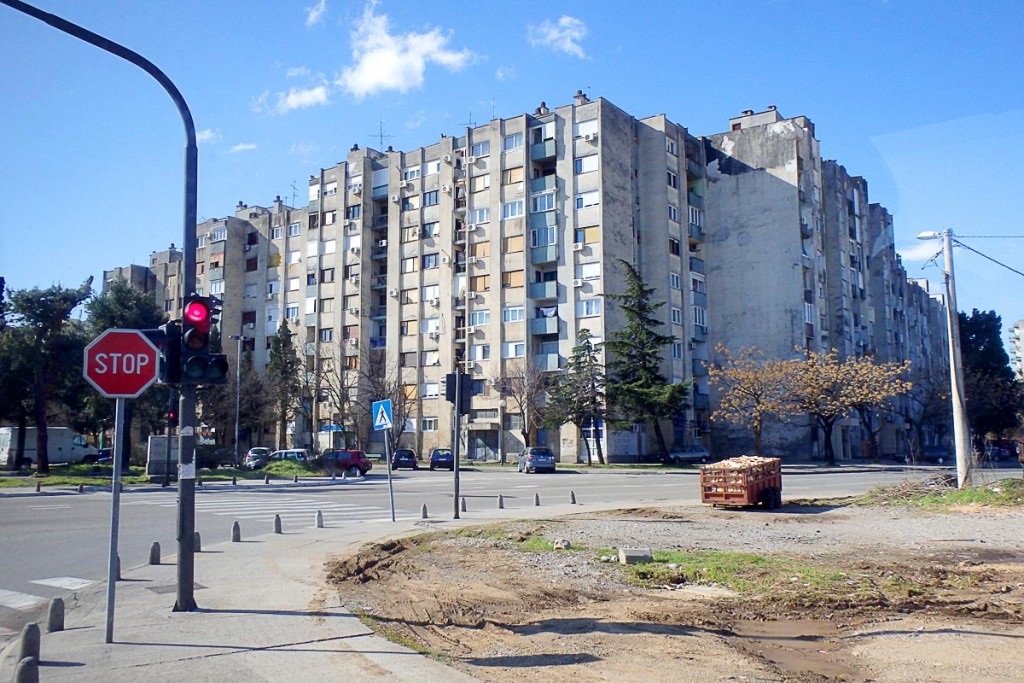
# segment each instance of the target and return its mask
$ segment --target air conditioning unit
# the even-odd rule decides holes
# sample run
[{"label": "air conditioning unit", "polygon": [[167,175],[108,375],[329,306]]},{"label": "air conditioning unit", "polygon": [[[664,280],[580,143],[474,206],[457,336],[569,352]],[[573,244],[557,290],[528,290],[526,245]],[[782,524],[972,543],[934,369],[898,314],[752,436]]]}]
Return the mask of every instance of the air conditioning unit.
[{"label": "air conditioning unit", "polygon": [[412,189],[413,185],[413,183],[412,182],[407,180],[402,183],[401,183],[400,187],[403,189]]},{"label": "air conditioning unit", "polygon": [[441,190],[444,194],[450,192],[451,188],[449,185],[442,185]]},{"label": "air conditioning unit", "polygon": [[246,243],[243,247],[243,251],[247,252],[251,251],[251,249],[253,245],[247,244]]},{"label": "air conditioning unit", "polygon": [[382,239],[377,241],[377,246],[381,248],[387,247],[387,241],[386,239]]},{"label": "air conditioning unit", "polygon": [[597,137],[597,133],[588,133],[583,136],[585,141],[591,142],[596,140],[598,136]]},{"label": "air conditioning unit", "polygon": [[359,275],[357,274],[352,274],[354,275],[350,275],[348,279],[352,283],[358,283],[359,279]]},{"label": "air conditioning unit", "polygon": [[471,232],[475,230],[477,226],[474,224],[466,224],[465,228],[463,229],[467,232]]},{"label": "air conditioning unit", "polygon": [[451,163],[453,157],[449,154],[447,154],[443,156],[443,161],[446,163]]},{"label": "air conditioning unit", "polygon": [[477,160],[478,159],[474,156],[468,156],[466,159],[466,163],[470,165],[475,164]]},{"label": "air conditioning unit", "polygon": [[450,257],[446,255],[442,255],[440,258],[440,263],[443,264],[449,264],[450,262]]},{"label": "air conditioning unit", "polygon": [[391,196],[391,201],[394,203],[398,203],[400,200],[400,196],[396,194],[395,194]]},{"label": "air conditioning unit", "polygon": [[357,307],[352,307],[348,308],[348,313],[352,315],[358,315],[359,313],[359,308]]},{"label": "air conditioning unit", "polygon": [[488,386],[495,386],[497,382],[495,378],[490,378],[486,380],[487,387]]},{"label": "air conditioning unit", "polygon": [[435,297],[436,298],[431,298],[428,302],[430,306],[434,307],[438,307],[440,302],[440,299]]},{"label": "air conditioning unit", "polygon": [[349,248],[349,252],[352,254],[359,254],[360,252],[360,247],[356,246],[353,246]]},{"label": "air conditioning unit", "polygon": [[467,300],[473,300],[475,299],[477,295],[475,291],[468,291],[465,296]]},{"label": "air conditioning unit", "polygon": [[392,288],[388,290],[388,292],[389,296],[393,297],[397,297],[399,294],[399,290],[395,288]]},{"label": "air conditioning unit", "polygon": [[358,344],[358,339],[353,337],[346,340],[346,343],[351,346],[357,346]]},{"label": "air conditioning unit", "polygon": [[584,250],[585,243],[577,242],[573,243],[573,247],[572,248],[574,252],[580,252]]},{"label": "air conditioning unit", "polygon": [[471,265],[477,263],[479,259],[478,257],[472,256],[468,256],[466,260],[467,264]]},{"label": "air conditioning unit", "polygon": [[572,283],[573,287],[578,288],[583,286],[584,280],[582,279],[573,279]]},{"label": "air conditioning unit", "polygon": [[468,326],[464,329],[466,329],[466,333],[467,335],[471,335],[475,334],[476,330],[476,326]]},{"label": "air conditioning unit", "polygon": [[275,295],[275,294],[271,292],[269,292],[265,295],[265,299],[268,301],[274,300],[273,299]]},{"label": "air conditioning unit", "polygon": [[355,194],[361,194],[362,190],[362,183],[357,183],[352,186],[352,192]]},{"label": "air conditioning unit", "polygon": [[433,340],[437,340],[440,336],[440,332],[434,331],[435,332],[430,332],[428,333],[428,337]]}]

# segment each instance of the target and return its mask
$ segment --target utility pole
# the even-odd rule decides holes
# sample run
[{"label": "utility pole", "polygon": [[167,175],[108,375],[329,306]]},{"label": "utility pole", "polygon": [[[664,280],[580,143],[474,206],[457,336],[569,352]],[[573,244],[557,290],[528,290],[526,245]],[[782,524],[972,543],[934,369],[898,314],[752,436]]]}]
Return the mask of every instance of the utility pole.
[{"label": "utility pole", "polygon": [[230,339],[237,342],[236,365],[236,379],[235,388],[236,392],[235,403],[234,446],[234,466],[238,467],[240,460],[239,442],[240,422],[240,376],[242,347],[244,342],[252,341],[252,338],[241,335],[231,335]]}]

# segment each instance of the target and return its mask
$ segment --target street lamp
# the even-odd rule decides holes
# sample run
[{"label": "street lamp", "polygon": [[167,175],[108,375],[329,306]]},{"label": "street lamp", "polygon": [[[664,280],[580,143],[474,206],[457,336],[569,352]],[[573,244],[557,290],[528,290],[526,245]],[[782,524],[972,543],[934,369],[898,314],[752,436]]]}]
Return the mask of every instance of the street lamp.
[{"label": "street lamp", "polygon": [[919,240],[943,239],[945,289],[952,406],[954,439],[958,489],[972,484],[970,437],[966,409],[964,390],[958,315],[956,300],[954,271],[952,254],[953,238],[952,228],[941,233],[933,231],[923,232],[916,236]]},{"label": "street lamp", "polygon": [[240,461],[239,446],[240,408],[240,380],[241,358],[242,346],[244,342],[252,341],[254,339],[241,335],[231,335],[230,339],[237,342],[237,352],[235,361],[236,369],[236,387],[235,414],[234,437],[234,466],[237,467]]},{"label": "street lamp", "polygon": [[499,464],[504,465],[505,463],[504,438],[504,413],[507,403],[503,395],[498,402],[498,420],[499,424],[498,429],[498,456]]}]

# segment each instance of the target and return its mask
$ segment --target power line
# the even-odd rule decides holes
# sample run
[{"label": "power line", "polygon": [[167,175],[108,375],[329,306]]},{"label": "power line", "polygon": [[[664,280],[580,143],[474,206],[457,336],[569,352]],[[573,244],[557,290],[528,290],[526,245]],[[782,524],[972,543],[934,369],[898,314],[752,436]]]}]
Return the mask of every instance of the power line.
[{"label": "power line", "polygon": [[1015,269],[969,246],[958,240],[954,240],[956,244],[986,259],[1019,275],[1024,276],[1024,272]]}]

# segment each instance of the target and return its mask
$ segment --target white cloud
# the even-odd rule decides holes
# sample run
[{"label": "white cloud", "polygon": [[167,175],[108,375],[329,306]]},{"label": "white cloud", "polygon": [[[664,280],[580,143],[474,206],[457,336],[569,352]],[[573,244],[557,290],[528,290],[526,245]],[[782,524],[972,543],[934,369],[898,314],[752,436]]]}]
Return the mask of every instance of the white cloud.
[{"label": "white cloud", "polygon": [[319,23],[326,12],[326,0],[319,0],[314,6],[305,8],[306,16],[305,24],[307,28],[311,27]]},{"label": "white cloud", "polygon": [[556,24],[546,19],[537,26],[530,26],[528,38],[531,45],[548,47],[559,52],[564,52],[585,59],[586,55],[580,43],[588,32],[586,24],[579,19],[566,15],[560,18]]},{"label": "white cloud", "polygon": [[304,66],[296,67],[289,68],[286,72],[286,77],[291,78],[304,76],[308,76],[310,74],[310,70]]},{"label": "white cloud", "polygon": [[326,86],[321,85],[312,88],[304,89],[291,88],[287,93],[277,93],[277,102],[274,112],[281,114],[294,110],[314,106],[329,104],[328,92]]},{"label": "white cloud", "polygon": [[251,151],[257,149],[257,145],[254,143],[241,143],[233,146],[228,152],[233,154],[240,152]]},{"label": "white cloud", "polygon": [[496,80],[501,81],[505,81],[514,79],[516,77],[516,73],[515,69],[508,67],[499,67],[495,72],[495,76]]},{"label": "white cloud", "polygon": [[403,126],[407,129],[419,129],[427,120],[426,112],[421,110],[416,112],[413,118],[407,121]]},{"label": "white cloud", "polygon": [[335,83],[358,99],[386,90],[403,92],[423,86],[425,67],[430,63],[438,64],[452,71],[461,70],[469,61],[473,54],[466,49],[455,51],[446,48],[451,38],[436,28],[426,33],[411,32],[399,35],[390,35],[388,15],[374,15],[375,2],[366,6],[351,36],[351,42],[354,65],[344,69]]},{"label": "white cloud", "polygon": [[320,148],[318,145],[311,143],[295,143],[289,148],[289,152],[304,159],[309,159],[319,154]]},{"label": "white cloud", "polygon": [[212,129],[204,129],[196,133],[196,140],[197,144],[213,144],[221,140],[221,135],[219,132]]}]

